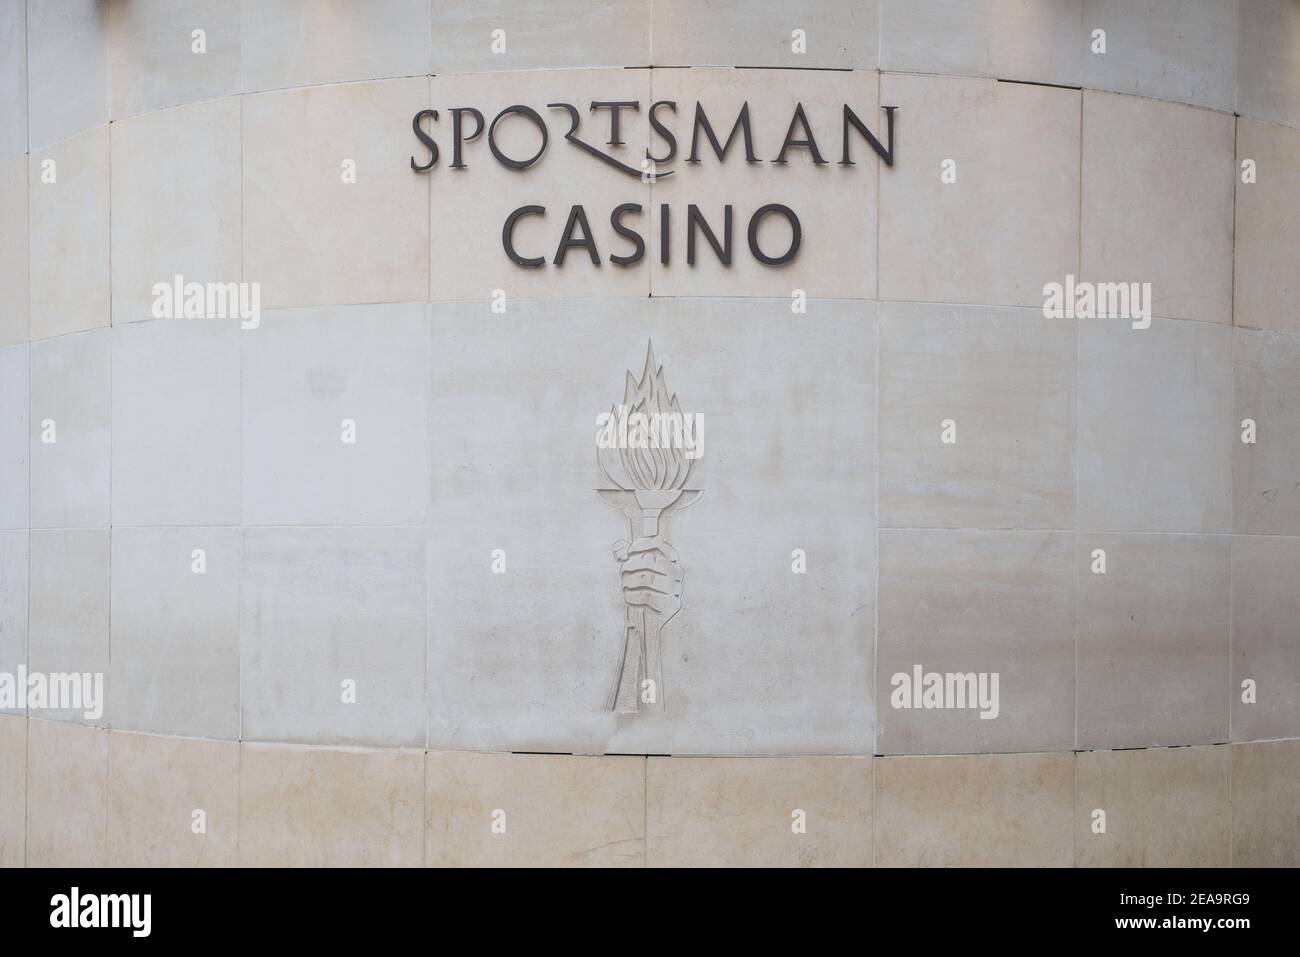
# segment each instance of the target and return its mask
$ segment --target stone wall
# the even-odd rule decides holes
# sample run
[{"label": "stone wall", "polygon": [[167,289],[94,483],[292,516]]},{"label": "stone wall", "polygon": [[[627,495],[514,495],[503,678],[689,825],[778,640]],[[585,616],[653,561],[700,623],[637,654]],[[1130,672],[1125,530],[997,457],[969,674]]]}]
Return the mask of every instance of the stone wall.
[{"label": "stone wall", "polygon": [[[847,0],[537,0],[243,0],[0,0],[0,671],[103,673],[104,713],[14,707],[0,713],[0,865],[461,864],[1300,865],[1300,4],[1292,0]],[[708,423],[689,486],[705,495],[664,520],[683,573],[681,610],[664,623],[654,706],[632,715],[610,710],[628,612],[612,547],[630,528],[602,499],[593,425],[641,371],[649,341],[680,403]],[[475,106],[488,121],[518,103],[546,116],[548,150],[523,172],[496,163],[484,134],[464,144],[465,169],[453,169],[452,107]],[[1150,323],[1045,316],[1044,286],[1076,281],[1151,283]],[[1000,676],[998,712],[895,707],[895,676],[917,668]],[[156,318],[156,283],[258,283],[260,318]],[[581,138],[636,168],[650,139],[649,104],[663,100],[679,154],[653,177],[628,177],[563,140],[569,123],[547,103],[577,104]],[[773,202],[799,214],[803,246],[787,267],[763,266],[745,243],[750,215]],[[723,137],[748,102],[757,157],[685,163],[697,100]],[[844,103],[883,139],[886,107],[896,107],[892,166],[855,137],[853,166],[839,163]],[[733,262],[724,266],[703,238],[693,266],[685,259],[691,203],[716,232],[734,207]],[[583,205],[602,262],[578,248],[551,264],[572,205]],[[547,207],[516,227],[517,246],[548,263],[523,270],[502,251],[502,222],[525,203]],[[799,148],[774,164],[798,104],[828,163]],[[625,203],[647,252],[629,267],[609,213]],[[411,117],[429,107],[441,161],[424,174]],[[514,117],[496,131],[508,155],[528,156],[537,134]],[[590,101],[630,101],[619,147]],[[758,235],[768,250],[789,239],[770,217]],[[664,205],[672,257],[660,259]]]}]

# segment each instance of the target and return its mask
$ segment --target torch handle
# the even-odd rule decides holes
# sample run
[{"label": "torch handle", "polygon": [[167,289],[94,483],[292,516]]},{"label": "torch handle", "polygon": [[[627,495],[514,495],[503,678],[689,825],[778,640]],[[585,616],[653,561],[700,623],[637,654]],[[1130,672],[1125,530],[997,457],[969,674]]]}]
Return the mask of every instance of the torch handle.
[{"label": "torch handle", "polygon": [[[621,713],[634,713],[650,710],[659,710],[662,706],[662,682],[660,644],[662,617],[660,613],[646,606],[625,604],[625,645],[620,674],[614,695],[614,711]],[[649,538],[661,542],[659,519],[662,509],[642,509],[640,520],[640,536],[636,535],[638,522],[635,515],[630,516],[632,538]],[[653,681],[653,701],[642,702],[642,683],[645,678]]]},{"label": "torch handle", "polygon": [[639,678],[642,662],[643,638],[641,608],[625,603],[625,645],[619,677],[614,695],[613,710],[619,713],[636,713],[639,709]]},{"label": "torch handle", "polygon": [[642,620],[644,676],[653,682],[653,702],[641,702],[642,709],[656,711],[663,707],[663,693],[660,648],[660,637],[662,625],[662,617],[660,613],[651,608],[642,608]]}]

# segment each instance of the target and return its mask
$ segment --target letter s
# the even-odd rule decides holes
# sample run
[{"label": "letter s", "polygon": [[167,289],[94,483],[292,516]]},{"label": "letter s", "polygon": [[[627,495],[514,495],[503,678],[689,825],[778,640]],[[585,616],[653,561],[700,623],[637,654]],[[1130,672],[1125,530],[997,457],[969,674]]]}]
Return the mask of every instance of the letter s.
[{"label": "letter s", "polygon": [[411,168],[417,172],[426,172],[437,163],[439,153],[437,145],[430,135],[423,130],[420,124],[424,117],[431,117],[435,122],[438,118],[438,111],[431,109],[427,109],[417,112],[412,121],[412,128],[416,136],[430,152],[430,159],[426,164],[418,166],[413,155],[410,159]]}]

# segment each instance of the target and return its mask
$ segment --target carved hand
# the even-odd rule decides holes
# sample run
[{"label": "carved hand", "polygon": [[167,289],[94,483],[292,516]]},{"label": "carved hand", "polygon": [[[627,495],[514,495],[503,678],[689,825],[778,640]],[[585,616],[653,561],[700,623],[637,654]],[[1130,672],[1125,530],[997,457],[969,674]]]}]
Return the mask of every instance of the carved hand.
[{"label": "carved hand", "polygon": [[622,563],[621,576],[624,597],[627,605],[651,608],[661,616],[661,625],[667,623],[681,608],[684,571],[679,563],[676,550],[664,540],[657,538],[638,538],[630,544],[621,540],[614,545],[614,556]]}]

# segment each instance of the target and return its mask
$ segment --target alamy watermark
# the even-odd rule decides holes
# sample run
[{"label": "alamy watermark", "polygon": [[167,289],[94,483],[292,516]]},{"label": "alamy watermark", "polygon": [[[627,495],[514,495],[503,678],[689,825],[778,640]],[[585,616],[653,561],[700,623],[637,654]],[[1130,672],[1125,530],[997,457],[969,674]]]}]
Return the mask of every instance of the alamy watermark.
[{"label": "alamy watermark", "polygon": [[950,673],[924,672],[922,665],[915,664],[911,673],[897,672],[891,678],[891,706],[896,709],[936,709],[947,710],[978,709],[980,719],[995,719],[999,713],[999,672],[984,672]]},{"label": "alamy watermark", "polygon": [[68,894],[56,894],[50,899],[51,911],[49,922],[52,928],[129,928],[135,938],[149,937],[151,932],[151,893],[112,894],[82,894],[78,886],[73,886]]},{"label": "alamy watermark", "polygon": [[660,412],[645,413],[631,410],[627,404],[619,404],[614,411],[597,415],[597,448],[602,449],[681,449],[686,460],[697,460],[703,455],[704,425],[702,413]]},{"label": "alamy watermark", "polygon": [[159,282],[150,287],[153,297],[152,316],[157,319],[195,318],[218,319],[239,318],[243,330],[257,329],[260,324],[260,283],[254,282],[186,282],[181,274],[175,274],[171,283]]},{"label": "alamy watermark", "polygon": [[0,709],[9,709],[82,711],[85,720],[96,720],[102,717],[104,708],[104,673],[57,673],[29,672],[25,666],[19,666],[16,673],[0,672]]},{"label": "alamy watermark", "polygon": [[1066,283],[1050,282],[1043,286],[1044,303],[1042,312],[1046,318],[1086,319],[1111,318],[1131,320],[1132,329],[1143,330],[1150,327],[1152,298],[1151,282],[1107,283],[1077,282],[1073,275],[1066,275]]}]

